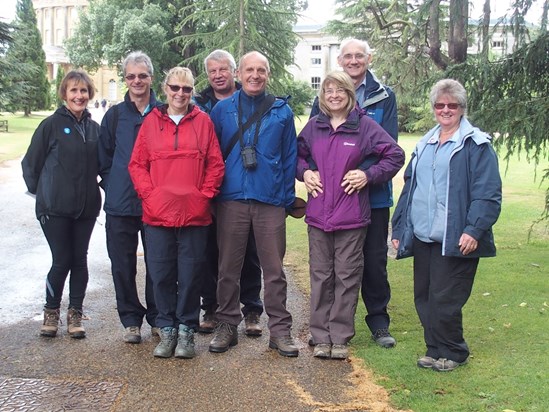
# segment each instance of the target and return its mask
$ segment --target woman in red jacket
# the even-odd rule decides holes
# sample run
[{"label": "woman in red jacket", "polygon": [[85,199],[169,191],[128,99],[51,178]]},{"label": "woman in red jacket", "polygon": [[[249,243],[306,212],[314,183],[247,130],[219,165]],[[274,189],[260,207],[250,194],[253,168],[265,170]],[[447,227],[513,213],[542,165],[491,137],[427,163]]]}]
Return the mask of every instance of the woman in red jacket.
[{"label": "woman in red jacket", "polygon": [[157,357],[172,357],[189,358],[195,357],[194,334],[199,324],[200,302],[199,271],[205,259],[207,227],[212,221],[210,209],[211,200],[217,193],[224,174],[224,163],[213,125],[208,116],[192,103],[191,99],[194,83],[193,75],[188,68],[176,67],[169,71],[163,85],[168,104],[155,109],[145,118],[138,135],[129,165],[129,171],[136,190],[142,202],[147,261],[153,283],[153,290],[158,312],[156,324],[160,329],[161,341],[152,354]]}]

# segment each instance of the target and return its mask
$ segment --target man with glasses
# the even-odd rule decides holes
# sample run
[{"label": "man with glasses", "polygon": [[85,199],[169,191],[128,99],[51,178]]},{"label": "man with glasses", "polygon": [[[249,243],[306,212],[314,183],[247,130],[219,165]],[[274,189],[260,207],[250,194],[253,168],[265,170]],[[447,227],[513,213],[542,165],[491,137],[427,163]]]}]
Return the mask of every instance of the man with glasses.
[{"label": "man with glasses", "polygon": [[[396,345],[396,341],[389,331],[390,318],[387,309],[391,294],[387,271],[388,233],[390,208],[393,204],[391,181],[382,184],[370,186],[371,223],[368,229],[364,246],[364,256],[365,262],[361,288],[362,298],[367,310],[366,323],[370,330],[374,341],[379,345],[386,348],[391,348]],[[348,39],[341,42],[338,63],[342,68],[352,79],[355,87],[357,102],[367,115],[379,123],[396,142],[398,138],[398,128],[397,107],[395,94],[390,88],[379,81],[369,68],[372,56],[371,49],[366,41],[355,39]],[[310,117],[316,116],[319,112],[318,97],[312,107]]]},{"label": "man with glasses", "polygon": [[157,335],[158,331],[155,325],[157,311],[153,296],[151,280],[147,269],[145,276],[145,308],[140,301],[136,285],[137,265],[137,252],[140,232],[144,244],[141,200],[138,198],[128,172],[128,166],[137,134],[145,116],[155,107],[160,105],[151,89],[153,66],[151,60],[145,53],[138,51],[129,54],[125,59],[122,66],[124,78],[128,89],[123,101],[108,110],[102,120],[99,144],[99,154],[101,185],[105,192],[105,201],[107,249],[109,255],[116,296],[118,314],[125,329],[123,337],[124,342],[136,344],[141,342],[141,327],[144,316],[152,328],[152,334]]},{"label": "man with glasses", "polygon": [[[245,333],[249,336],[259,336],[263,333],[260,324],[260,317],[263,311],[263,304],[260,297],[261,285],[261,269],[257,252],[253,229],[250,232],[240,280],[240,300],[245,323]],[[233,95],[235,91],[241,89],[241,84],[235,81],[236,63],[233,56],[225,50],[214,50],[205,58],[204,62],[209,84],[204,90],[194,97],[195,103],[204,111],[209,114],[218,102]],[[206,269],[203,279],[201,293],[204,315],[198,331],[204,333],[212,333],[217,323],[215,312],[217,308],[217,301],[216,294],[218,274],[218,255],[216,223],[214,219],[209,231]]]}]

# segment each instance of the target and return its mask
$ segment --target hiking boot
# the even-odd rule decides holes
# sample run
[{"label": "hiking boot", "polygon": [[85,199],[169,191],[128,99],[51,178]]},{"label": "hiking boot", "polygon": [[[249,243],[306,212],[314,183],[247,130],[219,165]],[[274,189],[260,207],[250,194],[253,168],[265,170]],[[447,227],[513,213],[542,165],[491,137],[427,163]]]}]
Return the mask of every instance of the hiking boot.
[{"label": "hiking boot", "polygon": [[151,327],[151,336],[158,337],[160,336],[160,328],[156,327]]},{"label": "hiking boot", "polygon": [[141,338],[140,327],[138,326],[131,326],[125,328],[125,333],[123,337],[124,342],[134,344],[138,344],[141,342]]},{"label": "hiking boot", "polygon": [[177,344],[178,332],[176,328],[172,327],[164,327],[160,329],[160,337],[161,341],[154,350],[152,354],[156,357],[165,358],[169,358],[174,355],[174,350]]},{"label": "hiking boot", "polygon": [[372,335],[372,339],[380,346],[386,348],[391,348],[395,346],[396,346],[396,341],[391,335],[388,330],[389,329],[377,329]]},{"label": "hiking boot", "polygon": [[202,333],[210,334],[214,332],[214,330],[218,323],[215,315],[215,311],[206,310],[206,311],[203,316],[202,322],[200,322],[199,328],[199,332]]},{"label": "hiking boot", "polygon": [[230,346],[235,346],[238,342],[238,338],[237,327],[229,324],[225,322],[218,322],[214,332],[214,336],[209,346],[209,352],[219,353],[226,352]]},{"label": "hiking boot", "polygon": [[429,356],[423,356],[417,360],[417,366],[421,368],[425,368],[429,369],[433,367],[434,363],[437,361],[436,359]]},{"label": "hiking boot", "polygon": [[273,349],[277,349],[279,354],[283,356],[290,357],[297,357],[299,353],[298,348],[297,348],[291,335],[285,335],[287,336],[275,337],[270,336],[269,348]]},{"label": "hiking boot", "polygon": [[441,372],[451,371],[467,363],[467,359],[463,362],[458,362],[448,359],[444,358],[440,358],[432,364],[432,369],[436,371]]},{"label": "hiking boot", "polygon": [[175,358],[181,358],[190,359],[195,357],[196,353],[195,354],[194,335],[195,331],[185,325],[180,324],[179,327],[178,337],[177,344],[175,351]]},{"label": "hiking boot", "polygon": [[44,308],[44,316],[43,325],[41,326],[40,333],[41,336],[50,337],[55,337],[58,330],[58,326],[60,318],[60,309],[52,309]]},{"label": "hiking boot", "polygon": [[262,336],[262,330],[260,324],[260,314],[251,310],[244,318],[245,322],[245,331],[246,335],[251,336]]},{"label": "hiking boot", "polygon": [[334,359],[347,359],[349,355],[349,351],[348,346],[347,344],[333,344],[331,350],[331,358]]},{"label": "hiking boot", "polygon": [[82,311],[74,308],[69,308],[67,315],[67,322],[68,332],[71,338],[78,339],[85,338],[85,330],[82,325],[82,319],[83,315]]},{"label": "hiking boot", "polygon": [[330,344],[316,344],[313,351],[313,355],[314,357],[323,358],[330,358],[331,356],[331,351],[332,345]]}]

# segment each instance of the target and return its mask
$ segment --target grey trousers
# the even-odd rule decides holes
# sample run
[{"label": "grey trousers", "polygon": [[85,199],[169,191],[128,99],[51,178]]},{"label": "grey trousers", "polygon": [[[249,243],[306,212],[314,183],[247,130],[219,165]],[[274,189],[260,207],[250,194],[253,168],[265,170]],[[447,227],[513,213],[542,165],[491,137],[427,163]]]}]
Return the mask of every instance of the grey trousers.
[{"label": "grey trousers", "polygon": [[355,334],[354,321],[364,265],[363,246],[367,231],[366,227],[357,229],[326,232],[309,225],[308,229],[309,241],[309,257],[311,290],[310,299],[310,331],[315,344],[323,343],[344,344],[349,342]]},{"label": "grey trousers", "polygon": [[265,311],[269,317],[268,326],[272,337],[277,337],[289,335],[292,323],[292,317],[286,308],[287,292],[287,284],[285,274],[283,270],[283,260],[286,248],[286,228],[285,224],[286,214],[284,208],[255,201],[224,201],[217,204],[217,235],[219,251],[219,271],[217,289],[218,308],[216,314],[218,320],[237,326],[243,318],[240,307],[240,278],[248,240],[249,232],[253,226],[259,260],[263,271]]}]

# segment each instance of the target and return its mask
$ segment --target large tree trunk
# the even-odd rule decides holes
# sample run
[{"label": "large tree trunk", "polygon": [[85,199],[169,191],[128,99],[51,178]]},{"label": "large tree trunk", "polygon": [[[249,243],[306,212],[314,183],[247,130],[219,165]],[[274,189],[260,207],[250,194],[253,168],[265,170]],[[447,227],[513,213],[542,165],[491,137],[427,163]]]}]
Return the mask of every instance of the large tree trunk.
[{"label": "large tree trunk", "polygon": [[481,51],[481,58],[484,63],[488,61],[490,45],[490,19],[491,15],[490,0],[485,0],[483,10],[483,19],[481,29],[482,48]]},{"label": "large tree trunk", "polygon": [[447,60],[446,60],[441,52],[440,29],[439,10],[440,0],[433,0],[430,7],[429,29],[428,33],[429,49],[429,55],[431,59],[438,68],[445,70],[448,64]]},{"label": "large tree trunk", "polygon": [[448,44],[449,57],[455,63],[462,63],[466,61],[468,44],[467,38],[468,18],[468,0],[450,0],[450,14]]}]

